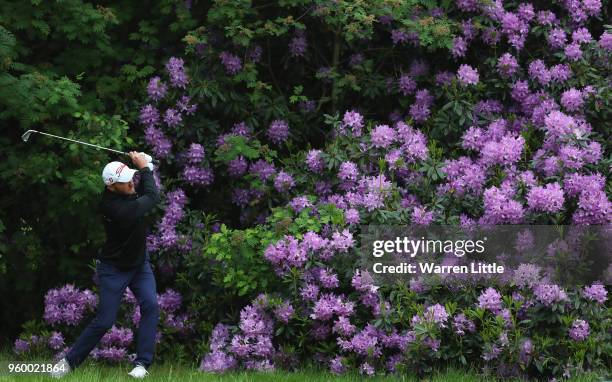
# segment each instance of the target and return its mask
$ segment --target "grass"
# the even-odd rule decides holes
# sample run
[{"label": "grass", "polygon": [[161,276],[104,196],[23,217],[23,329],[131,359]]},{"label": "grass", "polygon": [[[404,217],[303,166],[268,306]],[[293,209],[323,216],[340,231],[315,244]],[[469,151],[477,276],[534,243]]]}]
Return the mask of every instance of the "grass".
[{"label": "grass", "polygon": [[[342,376],[335,376],[325,371],[311,370],[303,370],[295,372],[274,372],[270,373],[252,372],[236,372],[219,375],[199,372],[195,369],[182,366],[175,366],[168,364],[152,366],[146,380],[152,382],[172,381],[191,382],[254,382],[275,381],[300,382],[329,381],[344,382],[365,380],[362,376],[355,373]],[[82,382],[99,381],[132,381],[135,380],[126,374],[132,369],[128,363],[115,366],[102,365],[87,361],[82,366],[65,376],[62,381]],[[450,369],[435,374],[423,380],[429,382],[481,382],[490,381],[490,378],[480,376],[473,372],[454,369]],[[0,381],[56,381],[45,374],[25,374],[8,376],[4,370],[0,375]],[[418,381],[416,377],[402,376],[380,376],[368,379],[368,381],[398,381],[407,382]],[[591,374],[569,380],[575,382],[587,382],[604,381],[599,376]]]},{"label": "grass", "polygon": [[[155,364],[149,369],[150,373],[145,380],[152,382],[172,381],[191,382],[275,382],[309,382],[322,381],[329,382],[370,381],[393,382],[418,382],[419,378],[412,376],[379,376],[366,379],[355,372],[340,376],[335,376],[326,370],[306,369],[293,372],[277,371],[268,373],[247,371],[227,373],[220,375],[200,372],[193,367],[181,364],[164,363],[166,364]],[[129,381],[135,380],[127,374],[131,369],[131,365],[127,362],[112,366],[87,359],[81,366],[61,379],[61,381],[72,382],[79,382],[108,381],[112,382]],[[7,375],[7,359],[13,362],[48,363],[48,360],[34,359],[17,361],[12,353],[0,352],[0,382],[9,381],[29,382],[40,381],[57,381],[44,373],[17,374]],[[450,368],[435,373],[431,376],[421,380],[423,382],[489,382],[493,378],[480,375],[474,371]],[[607,380],[596,374],[589,374],[568,380],[574,382],[598,382]]]}]

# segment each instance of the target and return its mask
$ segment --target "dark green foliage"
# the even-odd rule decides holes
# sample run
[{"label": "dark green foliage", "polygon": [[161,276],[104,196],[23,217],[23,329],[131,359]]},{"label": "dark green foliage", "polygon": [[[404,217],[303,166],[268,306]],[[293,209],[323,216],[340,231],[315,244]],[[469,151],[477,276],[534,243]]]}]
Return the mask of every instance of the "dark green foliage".
[{"label": "dark green foliage", "polygon": [[99,175],[105,163],[112,160],[125,160],[94,149],[39,135],[33,135],[27,145],[19,137],[28,129],[35,129],[124,151],[134,149],[145,150],[140,139],[142,134],[137,127],[128,128],[136,116],[135,100],[142,96],[144,85],[155,68],[163,66],[168,56],[182,51],[180,40],[188,30],[196,26],[196,15],[189,13],[183,3],[171,1],[145,2],[122,1],[96,4],[79,0],[57,1],[0,1],[0,182],[2,186],[0,202],[0,290],[2,294],[0,336],[2,342],[14,337],[23,320],[41,315],[44,291],[68,280],[77,284],[89,285],[91,273],[84,270],[105,238],[96,203],[103,188]]}]

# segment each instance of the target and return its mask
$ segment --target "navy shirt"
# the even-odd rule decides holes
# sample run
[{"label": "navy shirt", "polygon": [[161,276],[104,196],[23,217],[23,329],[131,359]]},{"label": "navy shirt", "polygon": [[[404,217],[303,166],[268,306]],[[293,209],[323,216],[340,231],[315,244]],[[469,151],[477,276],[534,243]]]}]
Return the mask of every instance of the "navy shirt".
[{"label": "navy shirt", "polygon": [[111,192],[105,187],[99,206],[106,232],[106,241],[97,257],[101,261],[114,265],[119,268],[126,269],[140,266],[144,263],[148,222],[145,215],[152,210],[159,200],[159,193],[152,172],[147,166],[139,170],[140,180],[136,190],[136,194],[127,195]]}]

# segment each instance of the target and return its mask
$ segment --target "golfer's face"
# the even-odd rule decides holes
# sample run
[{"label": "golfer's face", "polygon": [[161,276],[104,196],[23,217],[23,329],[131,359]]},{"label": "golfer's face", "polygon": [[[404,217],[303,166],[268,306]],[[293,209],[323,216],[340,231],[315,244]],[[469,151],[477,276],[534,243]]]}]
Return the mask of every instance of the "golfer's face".
[{"label": "golfer's face", "polygon": [[135,193],[135,190],[133,180],[128,181],[130,182],[118,182],[114,184],[116,192],[123,194],[131,194]]}]

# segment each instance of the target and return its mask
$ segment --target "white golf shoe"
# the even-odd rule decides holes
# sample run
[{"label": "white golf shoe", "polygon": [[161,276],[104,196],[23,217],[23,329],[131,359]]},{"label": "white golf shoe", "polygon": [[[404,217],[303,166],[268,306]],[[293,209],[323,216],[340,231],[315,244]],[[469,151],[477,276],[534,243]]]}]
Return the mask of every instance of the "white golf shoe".
[{"label": "white golf shoe", "polygon": [[148,373],[149,374],[147,370],[142,365],[138,364],[138,365],[134,367],[132,371],[128,373],[131,376],[135,378],[141,379],[145,377]]},{"label": "white golf shoe", "polygon": [[62,358],[61,360],[56,363],[53,367],[52,371],[49,373],[51,377],[56,378],[60,378],[67,374],[71,371],[71,368],[66,358]]}]

